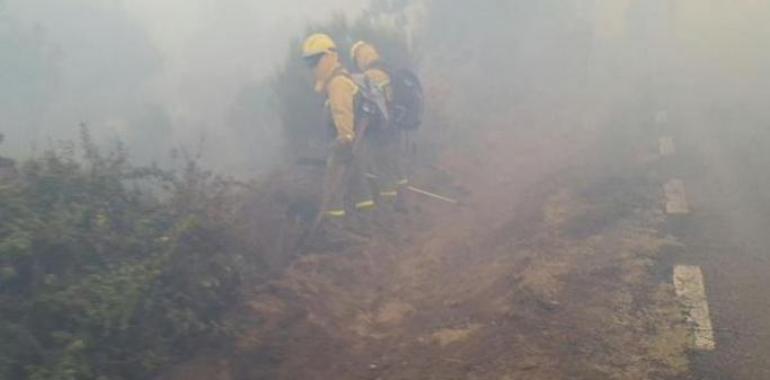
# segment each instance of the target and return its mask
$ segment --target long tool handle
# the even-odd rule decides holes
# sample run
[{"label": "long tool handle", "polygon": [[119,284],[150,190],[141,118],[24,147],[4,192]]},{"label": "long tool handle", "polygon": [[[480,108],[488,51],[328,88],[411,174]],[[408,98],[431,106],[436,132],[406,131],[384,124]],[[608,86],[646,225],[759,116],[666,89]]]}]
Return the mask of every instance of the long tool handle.
[{"label": "long tool handle", "polygon": [[457,200],[439,195],[434,193],[411,186],[408,186],[407,189],[413,192],[430,197],[431,198],[446,202],[451,204],[458,205],[461,203]]}]

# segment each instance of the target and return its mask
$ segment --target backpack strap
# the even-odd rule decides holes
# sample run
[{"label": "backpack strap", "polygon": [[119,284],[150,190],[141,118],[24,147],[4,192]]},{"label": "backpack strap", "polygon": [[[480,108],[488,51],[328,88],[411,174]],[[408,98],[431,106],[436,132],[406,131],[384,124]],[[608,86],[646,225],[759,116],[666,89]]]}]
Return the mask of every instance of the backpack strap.
[{"label": "backpack strap", "polygon": [[[341,66],[336,69],[333,72],[329,77],[324,84],[325,88],[334,80],[338,77],[342,76],[354,85],[355,89],[354,98],[354,106],[353,104],[354,111],[357,109],[362,90],[360,85],[347,70]],[[330,104],[328,97],[327,97],[324,103],[324,108],[327,109],[329,108]]]},{"label": "backpack strap", "polygon": [[[352,75],[341,66],[334,70],[324,84],[325,87],[328,87],[330,83],[340,77],[342,77],[354,87],[353,99],[354,127],[356,134],[362,133],[361,129],[362,125],[362,114],[361,110],[365,89],[362,88],[362,84],[358,83]],[[327,95],[324,105],[326,116],[325,115],[332,136],[336,134],[336,129],[330,107],[330,101]]]}]

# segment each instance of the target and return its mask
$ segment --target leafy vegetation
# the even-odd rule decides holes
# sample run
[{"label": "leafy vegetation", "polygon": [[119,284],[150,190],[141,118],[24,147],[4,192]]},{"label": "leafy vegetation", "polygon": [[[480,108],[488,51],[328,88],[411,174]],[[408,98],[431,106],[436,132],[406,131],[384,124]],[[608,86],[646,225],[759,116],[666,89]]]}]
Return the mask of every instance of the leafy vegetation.
[{"label": "leafy vegetation", "polygon": [[[97,148],[85,127],[79,144],[63,143],[0,173],[0,379],[92,380],[147,379],[177,361],[188,359],[202,349],[226,350],[237,331],[237,319],[229,315],[240,302],[247,284],[261,282],[268,270],[277,270],[291,260],[285,250],[274,248],[287,209],[300,202],[295,191],[318,193],[318,180],[309,185],[297,180],[296,167],[278,169],[259,189],[218,176],[198,166],[196,158],[177,154],[175,170],[132,164],[123,145],[107,151]],[[290,157],[300,152],[325,154],[326,141],[321,99],[313,93],[311,74],[298,57],[300,40],[294,40],[284,68],[273,77],[273,105],[278,110]],[[340,57],[351,67],[347,51],[358,38],[375,43],[395,67],[410,62],[403,36],[366,19],[352,24],[339,17],[330,22],[307,30],[330,32],[340,45]]]},{"label": "leafy vegetation", "polygon": [[258,263],[258,249],[241,238],[242,202],[241,187],[200,168],[193,159],[184,159],[177,170],[131,166],[122,147],[104,153],[97,149],[84,129],[81,146],[63,144],[21,164],[16,175],[0,179],[0,379],[113,379],[144,378],[172,361],[198,348],[225,342],[234,330],[224,322],[225,311],[238,300],[243,274]]}]

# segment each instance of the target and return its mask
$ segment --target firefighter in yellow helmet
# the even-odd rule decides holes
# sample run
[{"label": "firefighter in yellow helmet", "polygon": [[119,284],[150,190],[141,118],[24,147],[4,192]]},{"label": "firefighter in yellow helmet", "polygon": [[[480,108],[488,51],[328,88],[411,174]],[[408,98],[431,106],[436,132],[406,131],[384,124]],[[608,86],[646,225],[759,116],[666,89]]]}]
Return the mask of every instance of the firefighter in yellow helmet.
[{"label": "firefighter in yellow helmet", "polygon": [[327,160],[327,171],[324,181],[321,208],[316,225],[325,219],[333,219],[345,217],[352,207],[357,210],[365,210],[375,206],[374,200],[368,187],[359,163],[353,152],[359,154],[359,140],[356,116],[356,105],[359,89],[340,62],[335,42],[326,34],[313,34],[306,39],[302,46],[303,61],[314,71],[315,91],[325,95],[332,125],[336,134],[336,138]]},{"label": "firefighter in yellow helmet", "polygon": [[[386,119],[376,125],[370,127],[367,136],[367,141],[370,148],[370,168],[376,177],[380,200],[393,202],[397,206],[403,206],[403,190],[408,184],[403,168],[403,155],[400,151],[400,142],[401,136],[397,128]],[[363,74],[370,85],[377,87],[384,96],[389,110],[393,99],[393,91],[391,85],[391,77],[381,60],[380,54],[373,45],[364,41],[360,41],[352,46],[350,54],[359,71]]]}]

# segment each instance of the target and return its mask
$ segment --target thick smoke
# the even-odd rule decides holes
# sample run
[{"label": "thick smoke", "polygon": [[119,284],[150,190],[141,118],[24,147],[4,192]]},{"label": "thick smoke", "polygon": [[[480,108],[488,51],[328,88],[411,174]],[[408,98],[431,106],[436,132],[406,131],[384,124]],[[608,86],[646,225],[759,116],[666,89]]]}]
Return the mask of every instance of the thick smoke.
[{"label": "thick smoke", "polygon": [[[272,92],[266,80],[286,57],[289,39],[299,37],[308,23],[327,20],[335,13],[357,16],[370,2],[347,0],[324,1],[172,0],[101,1],[5,0],[0,2],[0,111],[4,115],[2,153],[23,157],[54,139],[74,137],[80,123],[88,124],[99,140],[123,139],[139,159],[165,161],[172,147],[202,148],[204,158],[228,171],[251,175],[265,170],[276,157],[282,143],[276,119],[270,114]],[[673,101],[664,98],[673,91],[698,93],[700,106],[734,104],[758,121],[770,119],[764,104],[770,90],[769,2],[762,0],[720,1],[671,0],[505,1],[487,0],[461,3],[446,0],[416,1],[376,1],[378,9],[400,8],[408,4],[429,4],[430,11],[419,27],[425,33],[413,39],[413,51],[423,59],[421,73],[427,77],[446,75],[445,84],[457,97],[432,100],[453,105],[450,109],[462,110],[452,122],[464,127],[471,123],[468,117],[490,116],[513,107],[525,107],[535,99],[559,106],[578,98],[647,99],[653,108]]]},{"label": "thick smoke", "polygon": [[168,159],[170,149],[181,146],[201,151],[205,160],[226,171],[251,175],[264,171],[275,158],[281,146],[280,130],[268,111],[270,90],[266,80],[285,56],[289,38],[300,35],[308,22],[321,20],[338,13],[352,15],[359,13],[364,4],[350,0],[326,1],[322,6],[310,0],[294,0],[277,3],[240,0],[214,1],[108,1],[8,0],[0,4],[0,99],[5,121],[2,130],[6,138],[2,148],[6,155],[24,156],[42,148],[52,140],[74,138],[81,123],[87,124],[101,141],[123,140],[138,160],[163,162]]}]

